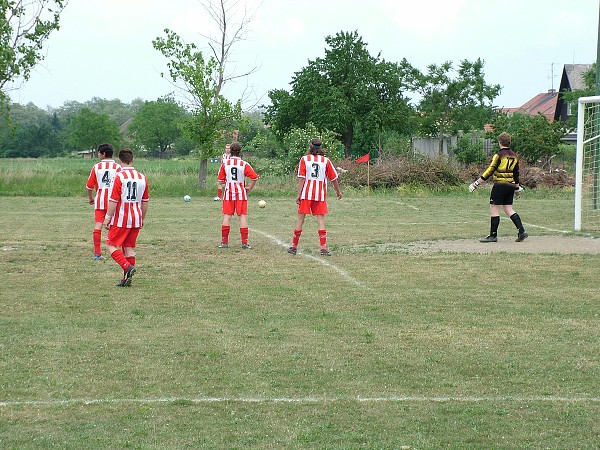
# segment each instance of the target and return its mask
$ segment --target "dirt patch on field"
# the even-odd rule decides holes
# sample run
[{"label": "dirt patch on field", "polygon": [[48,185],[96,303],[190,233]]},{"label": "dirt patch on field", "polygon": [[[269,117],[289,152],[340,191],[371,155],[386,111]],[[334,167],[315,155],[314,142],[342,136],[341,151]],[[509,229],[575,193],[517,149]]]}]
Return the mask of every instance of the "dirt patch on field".
[{"label": "dirt patch on field", "polygon": [[522,242],[515,242],[514,237],[500,237],[497,243],[481,243],[476,239],[425,241],[419,241],[401,245],[403,249],[411,253],[453,252],[464,253],[491,253],[502,252],[539,254],[537,253],[579,254],[600,254],[600,239],[595,238],[562,236],[531,236]]}]

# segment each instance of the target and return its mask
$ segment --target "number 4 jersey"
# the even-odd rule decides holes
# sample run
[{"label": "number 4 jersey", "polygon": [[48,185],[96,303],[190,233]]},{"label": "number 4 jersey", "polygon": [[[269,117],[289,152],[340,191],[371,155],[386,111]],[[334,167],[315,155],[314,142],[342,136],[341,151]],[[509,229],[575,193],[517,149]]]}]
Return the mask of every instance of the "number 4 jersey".
[{"label": "number 4 jersey", "polygon": [[86,188],[91,191],[95,189],[96,190],[95,201],[95,209],[104,210],[108,209],[108,202],[113,184],[117,173],[121,170],[121,166],[111,159],[104,159],[93,166],[87,181],[86,184]]},{"label": "number 4 jersey", "polygon": [[128,167],[123,167],[116,177],[110,199],[111,202],[117,202],[117,207],[111,225],[123,228],[141,228],[143,224],[142,215],[142,202],[147,202],[149,198],[148,184],[145,176],[130,166]]}]

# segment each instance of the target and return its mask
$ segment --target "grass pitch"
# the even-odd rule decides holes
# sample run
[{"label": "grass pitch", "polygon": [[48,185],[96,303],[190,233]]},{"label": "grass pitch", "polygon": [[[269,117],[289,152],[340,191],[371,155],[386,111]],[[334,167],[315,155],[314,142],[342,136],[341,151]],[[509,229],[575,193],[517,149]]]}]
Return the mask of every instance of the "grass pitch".
[{"label": "grass pitch", "polygon": [[[378,195],[332,199],[326,221],[332,258],[319,258],[316,222],[308,217],[297,256],[286,254],[296,216],[294,198],[267,198],[267,208],[258,209],[259,189],[250,204],[251,250],[242,250],[234,218],[229,249],[219,249],[221,216],[218,202],[194,196],[189,204],[174,198],[152,198],[147,222],[138,241],[138,269],[131,288],[114,287],[121,275],[115,262],[93,263],[91,241],[92,211],[84,198],[0,197],[0,308],[0,448],[428,448],[596,448],[600,438],[600,403],[598,254],[429,252],[411,253],[401,244],[442,239],[476,239],[488,233],[487,193],[433,197]],[[572,229],[572,197],[559,195],[551,200],[524,198],[515,205],[531,235],[524,245],[538,237]],[[502,218],[500,236],[517,234],[508,219]]]}]

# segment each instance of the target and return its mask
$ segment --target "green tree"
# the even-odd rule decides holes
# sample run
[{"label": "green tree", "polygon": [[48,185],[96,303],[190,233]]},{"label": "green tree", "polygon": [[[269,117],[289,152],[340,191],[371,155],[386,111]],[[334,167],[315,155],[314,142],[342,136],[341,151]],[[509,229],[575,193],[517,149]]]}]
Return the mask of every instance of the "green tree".
[{"label": "green tree", "polygon": [[37,157],[44,156],[49,157],[60,156],[64,151],[64,146],[61,137],[62,124],[55,115],[42,110],[30,102],[28,105],[12,104],[9,113],[9,117],[0,117],[0,157]]},{"label": "green tree", "polygon": [[159,157],[163,157],[166,150],[180,138],[182,133],[179,127],[180,124],[186,116],[185,110],[172,99],[167,97],[150,102],[146,102],[132,120],[128,127],[128,131],[133,138],[135,143],[143,147],[150,152],[157,152]]},{"label": "green tree", "polygon": [[[93,97],[91,100],[84,102],[83,107],[88,107],[91,111],[102,114],[106,114],[120,126],[132,119],[135,113],[132,109],[131,105],[123,103],[120,99],[114,99],[110,100],[97,97]],[[131,103],[134,104],[135,100]]]},{"label": "green tree", "polygon": [[560,152],[561,139],[564,135],[565,130],[563,124],[559,122],[550,122],[544,115],[540,114],[533,116],[521,113],[515,113],[509,116],[505,114],[498,115],[492,122],[492,128],[497,131],[494,132],[494,139],[501,131],[505,131],[511,135],[513,139],[512,146],[522,159],[530,163],[544,162],[554,155]]},{"label": "green tree", "polygon": [[407,126],[410,110],[407,99],[403,95],[405,84],[403,80],[404,71],[399,65],[385,62],[378,54],[375,58],[368,52],[367,45],[356,32],[341,32],[325,38],[328,47],[324,57],[309,61],[309,65],[296,73],[291,83],[292,89],[291,94],[281,90],[269,91],[271,105],[267,108],[266,117],[268,123],[274,126],[277,133],[282,136],[294,128],[303,128],[309,123],[314,123],[317,128],[332,130],[340,136],[343,143],[345,156],[350,158],[357,128],[362,130],[365,145],[378,147],[380,131],[391,128],[400,130]]},{"label": "green tree", "polygon": [[29,79],[33,67],[40,61],[44,59],[43,45],[53,31],[59,29],[59,17],[69,0],[0,0],[0,107],[5,110],[8,106],[8,91],[9,84],[21,80],[25,81]]},{"label": "green tree", "polygon": [[284,149],[283,144],[277,137],[270,128],[262,127],[252,139],[244,145],[244,150],[252,153],[257,156],[272,159],[283,159],[286,153]]},{"label": "green tree", "polygon": [[308,123],[305,128],[294,128],[284,136],[284,145],[287,151],[284,160],[284,169],[286,173],[290,173],[297,169],[298,163],[301,157],[307,154],[309,143],[311,139],[317,137],[321,139],[323,144],[322,148],[326,151],[326,155],[332,159],[340,159],[343,155],[343,147],[336,133],[328,130],[322,131],[318,130],[312,123]]},{"label": "green tree", "polygon": [[457,134],[459,130],[467,131],[481,130],[493,117],[493,101],[499,94],[501,90],[500,85],[488,85],[485,81],[483,68],[485,63],[479,58],[474,62],[462,60],[455,71],[452,62],[446,62],[440,65],[430,64],[427,69],[427,73],[422,73],[418,71],[412,72],[412,85],[421,98],[417,108],[416,121],[417,132],[424,136],[436,137],[440,139],[440,152],[442,147],[441,143],[445,136]]},{"label": "green tree", "polygon": [[191,116],[181,124],[183,132],[199,146],[200,154],[200,167],[199,180],[200,186],[204,186],[206,182],[207,164],[208,158],[217,154],[215,144],[234,121],[240,119],[242,111],[240,102],[233,104],[220,94],[221,78],[219,66],[216,59],[212,57],[206,60],[195,44],[184,44],[179,36],[173,31],[165,29],[166,38],[158,37],[153,42],[153,46],[169,60],[167,64],[169,75],[174,83],[182,83],[191,103]]},{"label": "green tree", "polygon": [[122,137],[117,123],[106,114],[98,113],[92,111],[88,108],[83,108],[77,115],[73,117],[67,128],[68,141],[73,148],[80,150],[96,150],[101,143],[110,143],[117,148],[122,145]]}]

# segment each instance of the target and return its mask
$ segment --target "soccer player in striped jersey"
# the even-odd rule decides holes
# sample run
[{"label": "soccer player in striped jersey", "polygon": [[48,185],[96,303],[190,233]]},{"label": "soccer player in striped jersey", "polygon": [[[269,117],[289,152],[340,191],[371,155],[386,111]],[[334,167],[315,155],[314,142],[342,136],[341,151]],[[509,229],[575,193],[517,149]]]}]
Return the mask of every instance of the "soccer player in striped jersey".
[{"label": "soccer player in striped jersey", "polygon": [[97,150],[97,155],[102,160],[94,165],[87,180],[86,185],[90,205],[94,205],[95,209],[95,224],[93,232],[94,261],[104,261],[101,248],[101,235],[103,222],[108,206],[108,201],[117,172],[121,170],[121,166],[112,159],[114,150],[111,145],[106,143],[100,145]]},{"label": "soccer player in striped jersey", "polygon": [[118,153],[122,168],[116,177],[109,201],[108,210],[103,222],[104,226],[109,230],[106,243],[112,258],[123,270],[123,278],[116,286],[130,286],[132,278],[136,270],[136,254],[135,250],[138,234],[143,225],[148,210],[149,192],[147,178],[132,166],[134,157],[131,149],[125,148]]},{"label": "soccer player in striped jersey", "polygon": [[480,185],[492,175],[494,183],[491,191],[490,200],[490,212],[491,222],[489,235],[480,239],[480,243],[498,242],[497,233],[500,221],[500,206],[503,206],[504,211],[514,224],[518,231],[516,242],[521,242],[527,238],[528,234],[525,230],[519,215],[513,210],[513,203],[515,192],[520,188],[519,181],[519,156],[510,148],[512,141],[512,137],[507,132],[502,132],[498,137],[498,141],[500,149],[493,157],[489,166],[480,177],[468,187],[471,193]]},{"label": "soccer player in striped jersey", "polygon": [[[242,249],[250,249],[251,247],[248,241],[248,234],[249,236],[247,213],[248,209],[247,195],[252,191],[259,177],[249,163],[245,161],[241,158],[241,145],[237,142],[233,142],[230,147],[231,156],[222,162],[218,175],[219,185],[224,189],[222,209],[223,216],[223,221],[221,229],[221,241],[220,248],[228,248],[229,236],[231,224],[231,220],[234,214],[238,215],[240,222],[240,232],[242,245]],[[246,179],[250,179],[250,183],[246,186]]]},{"label": "soccer player in striped jersey", "polygon": [[[224,163],[223,162],[231,157],[230,144],[226,144],[225,153],[224,152],[221,158],[221,163]],[[220,184],[218,184],[217,192],[217,196],[214,199],[214,201],[218,201],[222,200],[222,188]]]},{"label": "soccer player in striped jersey", "polygon": [[314,138],[310,141],[308,154],[301,158],[298,170],[298,194],[296,202],[299,206],[296,226],[293,233],[292,246],[287,249],[289,253],[296,255],[299,241],[306,215],[310,213],[317,218],[320,252],[321,256],[331,256],[327,248],[327,237],[324,220],[325,216],[328,212],[328,206],[326,201],[327,187],[327,180],[331,182],[339,199],[343,198],[338,183],[338,175],[330,160],[324,156],[321,139]]}]

